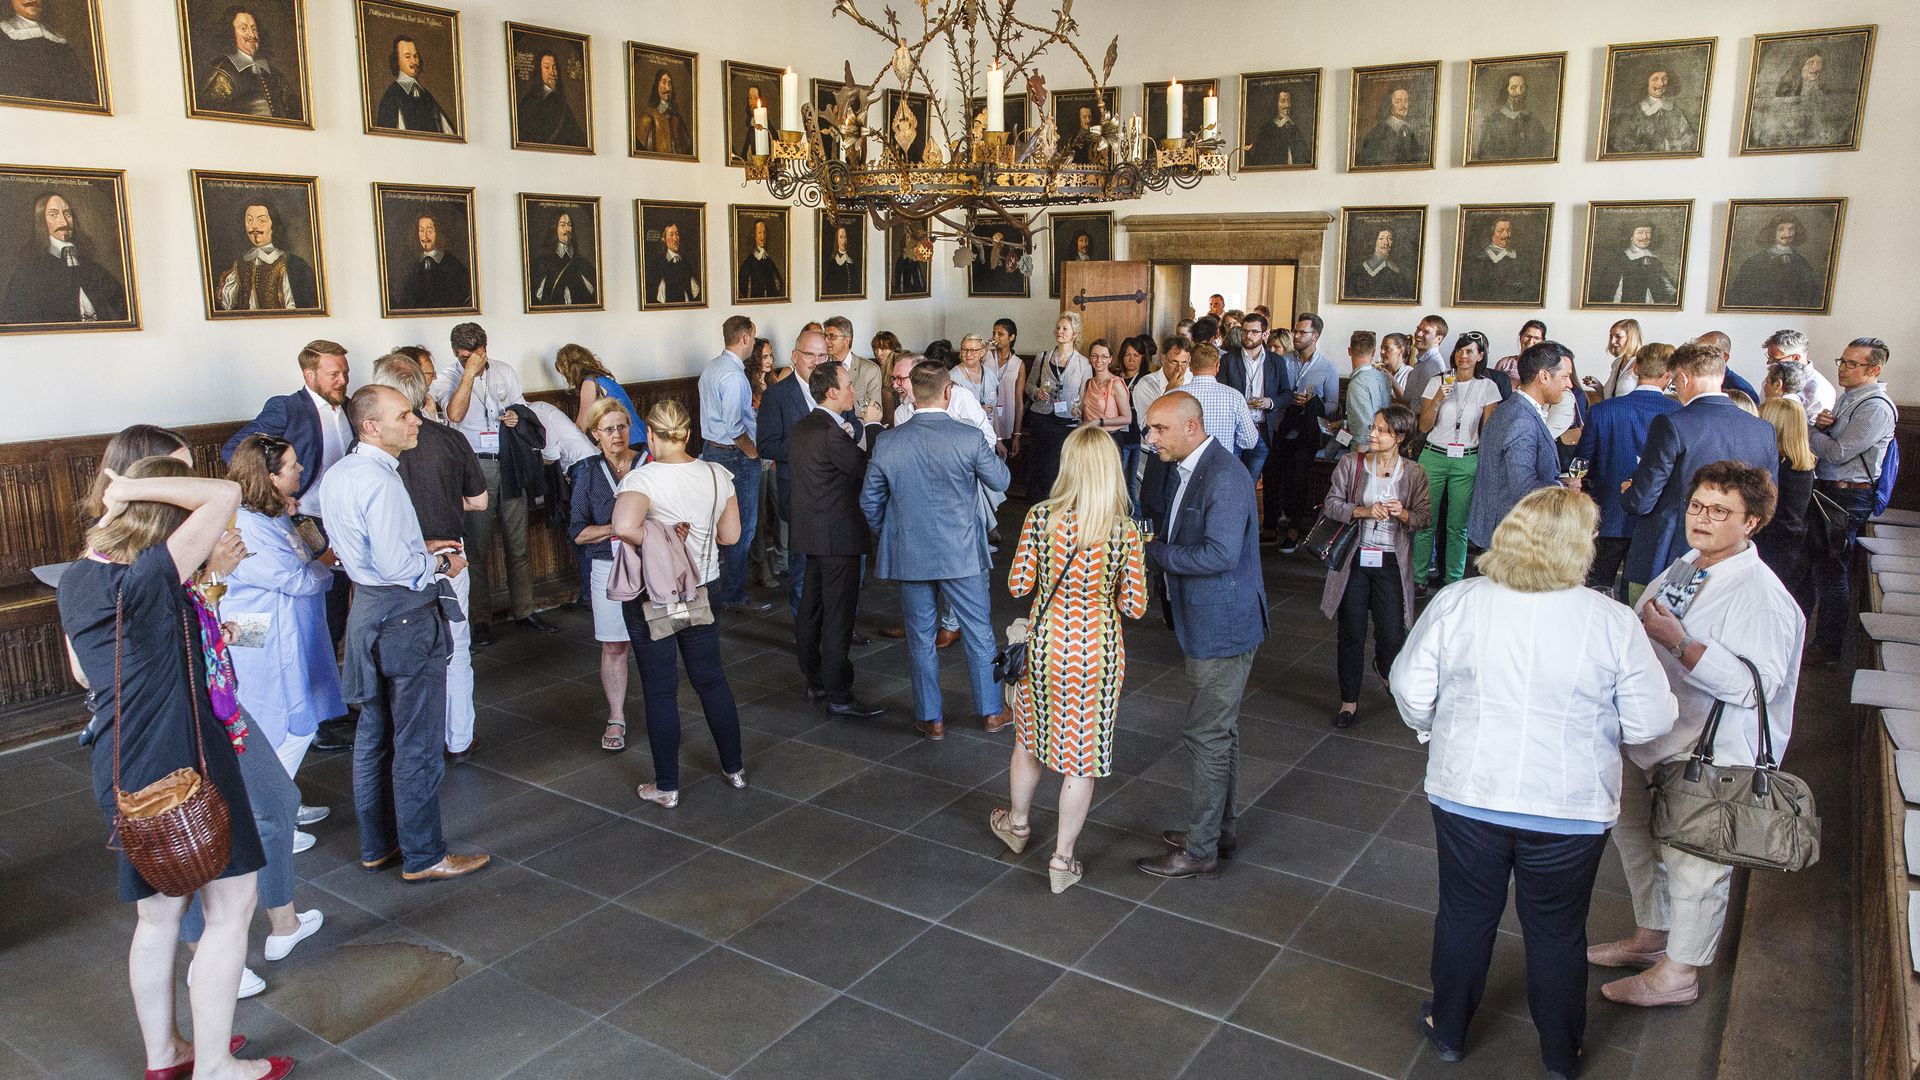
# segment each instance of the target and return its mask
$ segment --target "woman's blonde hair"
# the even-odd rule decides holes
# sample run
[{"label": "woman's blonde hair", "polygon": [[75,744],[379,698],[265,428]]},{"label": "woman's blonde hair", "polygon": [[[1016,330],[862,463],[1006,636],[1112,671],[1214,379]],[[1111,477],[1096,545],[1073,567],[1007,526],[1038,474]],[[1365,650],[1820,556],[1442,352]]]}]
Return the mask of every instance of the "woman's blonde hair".
[{"label": "woman's blonde hair", "polygon": [[1795,471],[1815,468],[1816,458],[1810,448],[1807,417],[1801,402],[1794,397],[1780,397],[1764,402],[1759,409],[1760,417],[1768,421],[1775,429],[1780,453]]},{"label": "woman's blonde hair", "polygon": [[1280,353],[1292,352],[1294,348],[1293,333],[1291,327],[1272,327],[1269,331],[1267,347],[1269,351]]},{"label": "woman's blonde hair", "polygon": [[674,399],[666,398],[654,404],[647,414],[646,423],[653,441],[685,444],[690,438],[691,418],[684,406]]},{"label": "woman's blonde hair", "polygon": [[1609,329],[1623,329],[1626,336],[1624,350],[1618,355],[1630,357],[1636,355],[1644,342],[1641,326],[1636,319],[1628,318],[1615,321]]},{"label": "woman's blonde hair", "polygon": [[[116,561],[130,561],[141,552],[164,541],[186,521],[190,511],[168,503],[148,501],[128,503],[120,515],[106,525],[95,525],[87,531],[85,541],[91,550]],[[164,454],[139,459],[122,474],[128,478],[183,477],[194,475],[192,467],[176,458]]]},{"label": "woman's blonde hair", "polygon": [[[595,401],[590,407],[586,416],[585,431],[590,441],[598,445],[594,432],[608,413],[618,411],[628,419],[630,426],[634,419],[618,399],[604,396]],[[600,447],[603,451],[607,448]]]},{"label": "woman's blonde hair", "polygon": [[1082,335],[1083,330],[1081,316],[1076,312],[1068,311],[1061,314],[1056,321],[1056,327],[1061,320],[1070,323],[1072,332],[1072,340],[1074,347],[1078,348]]},{"label": "woman's blonde hair", "polygon": [[1129,518],[1129,503],[1117,445],[1108,433],[1096,427],[1076,428],[1067,438],[1062,448],[1059,471],[1045,505],[1057,520],[1060,515],[1071,513],[1078,524],[1078,548],[1088,550],[1103,545],[1111,538],[1116,525]]},{"label": "woman's blonde hair", "polygon": [[611,373],[591,350],[577,344],[570,343],[560,347],[554,361],[556,370],[571,389],[577,390],[582,383],[592,378],[603,376],[611,377]]},{"label": "woman's blonde hair", "polygon": [[1522,498],[1495,529],[1489,549],[1478,558],[1477,567],[1490,580],[1520,592],[1548,592],[1583,586],[1595,554],[1595,536],[1598,526],[1598,509],[1594,501],[1583,493],[1557,486],[1537,490]]}]

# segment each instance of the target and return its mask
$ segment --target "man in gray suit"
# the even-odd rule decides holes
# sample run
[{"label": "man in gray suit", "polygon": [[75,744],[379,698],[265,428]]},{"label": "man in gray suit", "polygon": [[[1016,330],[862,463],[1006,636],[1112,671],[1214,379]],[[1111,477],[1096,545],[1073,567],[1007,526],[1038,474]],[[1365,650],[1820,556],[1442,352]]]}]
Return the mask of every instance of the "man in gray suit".
[{"label": "man in gray suit", "polygon": [[946,406],[955,386],[942,362],[921,360],[914,365],[909,376],[915,411],[910,419],[878,437],[868,465],[860,501],[861,510],[878,537],[875,574],[900,581],[909,650],[917,730],[933,741],[944,738],[944,719],[935,640],[936,598],[945,598],[959,617],[976,708],[990,734],[1012,723],[991,668],[997,640],[990,622],[988,575],[991,564],[985,525],[978,511],[980,484],[997,493],[1008,488],[1009,470],[976,428],[949,415]]},{"label": "man in gray suit", "polygon": [[[1510,510],[1528,493],[1560,482],[1558,451],[1544,419],[1550,406],[1557,404],[1573,387],[1572,352],[1558,342],[1545,341],[1528,348],[1520,357],[1516,393],[1497,405],[1481,428],[1477,478],[1469,510],[1468,537],[1473,551],[1489,548],[1493,531]],[[1578,479],[1569,479],[1568,485],[1578,488]]]}]

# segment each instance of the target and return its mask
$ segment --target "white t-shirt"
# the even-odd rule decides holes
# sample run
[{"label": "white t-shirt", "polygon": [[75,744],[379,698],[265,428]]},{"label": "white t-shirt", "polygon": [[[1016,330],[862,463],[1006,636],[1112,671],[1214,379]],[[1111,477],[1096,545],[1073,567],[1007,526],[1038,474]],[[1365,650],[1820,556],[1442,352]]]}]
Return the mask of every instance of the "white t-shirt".
[{"label": "white t-shirt", "polygon": [[[1469,449],[1478,448],[1480,424],[1485,407],[1500,402],[1499,387],[1489,378],[1476,378],[1463,383],[1455,383],[1451,396],[1442,398],[1437,408],[1435,422],[1428,435],[1428,444],[1442,448],[1459,443]],[[1444,374],[1430,379],[1423,397],[1428,400],[1443,396]]]},{"label": "white t-shirt", "polygon": [[670,527],[684,521],[691,525],[686,541],[691,560],[703,584],[713,581],[719,575],[719,561],[714,531],[728,500],[734,497],[735,489],[731,474],[727,469],[711,462],[697,460],[684,463],[650,462],[629,473],[619,486],[619,493],[636,492],[646,495],[650,502],[648,519],[660,521]]}]

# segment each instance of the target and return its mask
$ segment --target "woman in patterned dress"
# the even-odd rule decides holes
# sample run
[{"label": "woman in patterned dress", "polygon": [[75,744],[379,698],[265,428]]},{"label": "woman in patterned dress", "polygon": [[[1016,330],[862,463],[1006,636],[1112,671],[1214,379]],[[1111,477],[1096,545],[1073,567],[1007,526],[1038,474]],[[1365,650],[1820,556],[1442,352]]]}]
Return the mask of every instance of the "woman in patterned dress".
[{"label": "woman in patterned dress", "polygon": [[1008,583],[1013,596],[1035,595],[1029,642],[1029,670],[1014,696],[1016,735],[1010,774],[1011,807],[994,810],[989,827],[1017,854],[1031,838],[1029,815],[1042,767],[1063,774],[1056,850],[1049,864],[1050,887],[1056,895],[1080,880],[1085,870],[1072,852],[1089,810],[1095,779],[1111,775],[1114,725],[1126,667],[1120,617],[1141,618],[1147,607],[1142,536],[1131,517],[1119,452],[1112,438],[1096,427],[1080,427],[1067,438],[1051,497],[1033,507],[1023,524]]}]

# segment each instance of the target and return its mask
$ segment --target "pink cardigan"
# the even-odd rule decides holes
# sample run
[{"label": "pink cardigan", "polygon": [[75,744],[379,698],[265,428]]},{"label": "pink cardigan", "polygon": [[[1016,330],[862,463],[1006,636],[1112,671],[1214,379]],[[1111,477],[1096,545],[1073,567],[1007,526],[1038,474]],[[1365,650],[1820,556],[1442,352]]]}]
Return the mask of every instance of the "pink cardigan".
[{"label": "pink cardigan", "polygon": [[647,597],[657,604],[663,605],[691,600],[701,584],[686,545],[669,524],[650,515],[643,524],[643,542],[640,548]]}]

